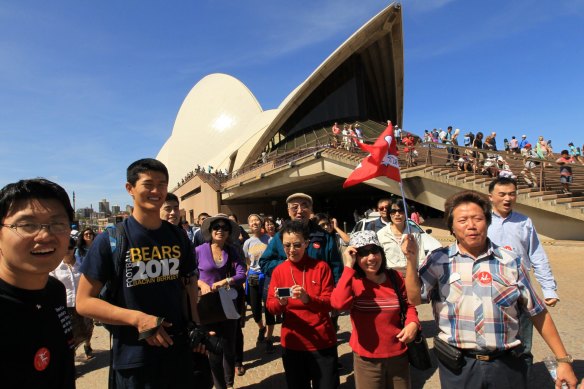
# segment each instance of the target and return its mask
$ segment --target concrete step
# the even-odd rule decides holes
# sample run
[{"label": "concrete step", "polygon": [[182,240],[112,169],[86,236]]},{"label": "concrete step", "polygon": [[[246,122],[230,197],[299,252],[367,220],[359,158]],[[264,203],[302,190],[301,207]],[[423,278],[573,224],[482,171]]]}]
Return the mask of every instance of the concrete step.
[{"label": "concrete step", "polygon": [[572,208],[584,207],[584,201],[579,201],[577,202],[573,202],[568,204],[569,207]]},{"label": "concrete step", "polygon": [[565,198],[570,197],[570,195],[564,194],[553,194],[551,195],[544,195],[539,198],[542,200],[552,200]]},{"label": "concrete step", "polygon": [[[572,197],[557,199],[555,202],[558,204],[574,203],[575,202],[584,201],[584,196],[579,196],[577,197]],[[566,196],[568,196],[567,194]]]}]

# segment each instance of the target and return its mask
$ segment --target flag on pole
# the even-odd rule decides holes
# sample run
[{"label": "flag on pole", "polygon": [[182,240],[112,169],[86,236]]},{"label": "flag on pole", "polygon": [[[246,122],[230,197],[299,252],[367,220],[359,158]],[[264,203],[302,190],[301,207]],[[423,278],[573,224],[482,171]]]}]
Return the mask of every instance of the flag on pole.
[{"label": "flag on pole", "polygon": [[361,149],[369,153],[361,162],[349,176],[343,184],[343,189],[379,176],[385,176],[397,182],[401,182],[398,158],[398,152],[392,124],[388,120],[388,125],[373,145],[368,145],[361,142],[358,144]]}]

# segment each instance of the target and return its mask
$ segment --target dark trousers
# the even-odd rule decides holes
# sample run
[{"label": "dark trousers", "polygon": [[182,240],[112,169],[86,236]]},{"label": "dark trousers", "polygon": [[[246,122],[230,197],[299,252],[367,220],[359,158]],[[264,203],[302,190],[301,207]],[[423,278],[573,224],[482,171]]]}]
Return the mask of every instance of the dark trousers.
[{"label": "dark trousers", "polygon": [[333,389],[338,387],[340,383],[337,367],[338,358],[336,346],[331,348],[314,351],[299,351],[283,348],[282,356],[287,386],[290,389]]},{"label": "dark trousers", "polygon": [[235,369],[236,332],[239,324],[237,320],[227,320],[225,321],[211,324],[207,326],[209,330],[216,332],[216,335],[224,340],[223,349],[223,353],[219,354],[209,353],[209,361],[214,383],[216,389],[224,389],[228,386],[233,386],[234,381]]},{"label": "dark trousers", "polygon": [[516,357],[510,352],[492,361],[481,361],[469,357],[465,357],[466,364],[460,372],[453,372],[446,367],[439,361],[439,372],[441,387],[444,388],[469,389],[496,388],[526,389],[526,383],[527,367],[524,359]]},{"label": "dark trousers", "polygon": [[175,339],[175,344],[170,347],[175,349],[170,351],[165,356],[155,363],[136,368],[114,370],[114,388],[135,389],[192,389],[196,384],[194,379],[192,354],[185,342],[180,342]]},{"label": "dark trousers", "polygon": [[411,387],[409,362],[407,353],[394,357],[386,358],[372,358],[362,357],[355,353],[353,354],[355,385],[356,389],[408,389]]}]

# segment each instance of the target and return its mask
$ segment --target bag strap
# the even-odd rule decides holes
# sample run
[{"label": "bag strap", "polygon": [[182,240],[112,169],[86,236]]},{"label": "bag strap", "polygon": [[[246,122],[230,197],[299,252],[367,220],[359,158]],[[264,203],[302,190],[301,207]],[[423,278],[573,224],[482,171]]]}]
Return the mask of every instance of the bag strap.
[{"label": "bag strap", "polygon": [[121,281],[123,276],[123,272],[125,260],[125,256],[128,246],[128,240],[123,222],[119,222],[113,227],[107,228],[107,232],[109,236],[109,240],[112,256],[114,274],[114,278],[106,283],[108,290],[110,301],[115,302],[117,299]]},{"label": "bag strap", "polygon": [[406,326],[405,325],[406,315],[407,308],[405,303],[399,290],[397,280],[396,271],[392,269],[389,269],[388,275],[393,288],[395,292],[399,302],[400,308],[400,315],[402,327]]}]

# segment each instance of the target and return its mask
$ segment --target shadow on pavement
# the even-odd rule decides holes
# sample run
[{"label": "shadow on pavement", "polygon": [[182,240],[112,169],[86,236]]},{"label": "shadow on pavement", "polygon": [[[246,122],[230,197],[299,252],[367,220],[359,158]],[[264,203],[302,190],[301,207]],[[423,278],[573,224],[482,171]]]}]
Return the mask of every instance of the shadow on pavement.
[{"label": "shadow on pavement", "polygon": [[93,354],[94,358],[90,360],[86,361],[81,357],[75,357],[76,365],[76,372],[78,377],[82,376],[92,371],[100,369],[109,366],[110,356],[110,350],[94,350]]}]

